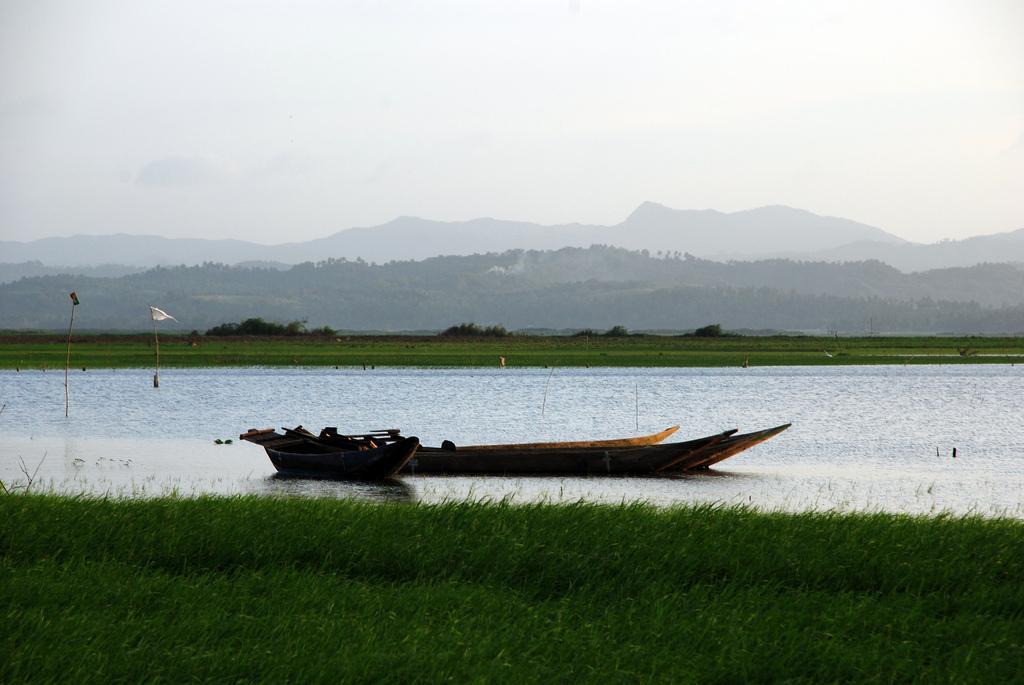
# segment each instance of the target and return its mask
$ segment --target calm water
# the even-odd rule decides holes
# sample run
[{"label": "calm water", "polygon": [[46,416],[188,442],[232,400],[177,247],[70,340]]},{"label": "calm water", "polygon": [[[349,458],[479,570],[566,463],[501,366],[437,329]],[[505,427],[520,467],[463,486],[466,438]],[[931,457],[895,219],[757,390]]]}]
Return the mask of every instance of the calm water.
[{"label": "calm water", "polygon": [[[394,370],[252,369],[166,370],[158,390],[145,370],[72,372],[70,418],[64,418],[63,373],[0,371],[0,480],[17,487],[35,472],[33,489],[126,496],[219,493],[287,494],[425,501],[472,498],[523,501],[646,501],[661,505],[702,502],[752,505],[763,509],[876,510],[922,513],[943,511],[1024,517],[1024,366],[959,366],[721,369]],[[387,486],[276,478],[262,448],[237,441],[237,434],[251,427],[338,425],[343,432],[395,427],[432,445],[449,438],[458,444],[627,436],[681,424],[678,440],[735,428],[748,431],[787,422],[795,424],[787,433],[723,463],[713,473],[672,479],[608,478],[407,477]],[[235,438],[235,445],[214,445],[215,438]]]}]

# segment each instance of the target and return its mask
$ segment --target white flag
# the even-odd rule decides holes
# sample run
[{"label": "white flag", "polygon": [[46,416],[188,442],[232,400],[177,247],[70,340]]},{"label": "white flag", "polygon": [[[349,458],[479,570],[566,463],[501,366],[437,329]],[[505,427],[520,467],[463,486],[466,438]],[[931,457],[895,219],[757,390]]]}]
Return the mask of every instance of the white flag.
[{"label": "white flag", "polygon": [[151,319],[155,321],[160,321],[164,320],[169,319],[177,321],[175,318],[166,312],[156,307],[150,306]]}]

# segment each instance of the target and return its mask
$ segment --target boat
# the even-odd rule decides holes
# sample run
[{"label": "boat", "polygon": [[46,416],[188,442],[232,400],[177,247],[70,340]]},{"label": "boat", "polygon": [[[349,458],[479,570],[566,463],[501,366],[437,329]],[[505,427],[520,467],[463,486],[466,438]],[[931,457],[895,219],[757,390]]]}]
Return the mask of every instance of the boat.
[{"label": "boat", "polygon": [[733,435],[722,441],[686,456],[671,464],[666,464],[658,472],[670,475],[674,473],[706,470],[715,464],[746,450],[779,434],[789,428],[792,424],[788,423],[771,428],[744,434]]},{"label": "boat", "polygon": [[[400,473],[415,474],[620,475],[671,475],[708,468],[712,465],[743,451],[786,430],[790,423],[769,429],[738,435],[735,429],[693,440],[673,443],[617,446],[606,441],[561,443],[526,443],[518,445],[489,445],[457,447],[446,440],[443,447],[420,447]],[[354,436],[338,434],[334,427],[323,429],[318,438],[328,444],[349,449],[360,444],[375,447],[400,438],[400,433],[395,429]]]},{"label": "boat", "polygon": [[451,450],[440,448],[427,448],[407,464],[403,472],[413,474],[511,474],[534,475],[655,475],[661,466],[721,442],[731,436],[732,430],[719,434],[679,443],[618,447],[571,447],[474,450],[470,448]]},{"label": "boat", "polygon": [[456,448],[460,451],[472,450],[477,451],[490,451],[536,449],[588,448],[629,447],[651,445],[659,443],[679,430],[679,425],[675,425],[657,433],[629,438],[623,438],[589,441],[544,442],[532,443],[478,445]]},{"label": "boat", "polygon": [[393,477],[408,463],[419,447],[419,440],[415,437],[401,437],[379,444],[354,444],[350,446],[339,446],[326,443],[299,426],[295,429],[284,429],[283,435],[272,429],[252,429],[240,435],[240,439],[262,446],[276,469],[282,475],[304,477],[323,477],[350,480],[380,480]]},{"label": "boat", "polygon": [[[531,443],[471,445],[457,448],[451,441],[444,441],[441,448],[432,448],[420,447],[421,450],[441,449],[450,451],[456,449],[462,453],[475,452],[487,452],[508,450],[543,449],[629,447],[651,445],[659,443],[679,430],[680,426],[676,424],[656,433],[642,436],[589,441],[541,442]],[[318,438],[337,444],[355,445],[362,444],[375,444],[390,441],[400,437],[400,429],[385,429],[359,435],[347,435],[339,434],[336,427],[326,427],[321,432]],[[305,433],[313,438],[311,433]]]}]

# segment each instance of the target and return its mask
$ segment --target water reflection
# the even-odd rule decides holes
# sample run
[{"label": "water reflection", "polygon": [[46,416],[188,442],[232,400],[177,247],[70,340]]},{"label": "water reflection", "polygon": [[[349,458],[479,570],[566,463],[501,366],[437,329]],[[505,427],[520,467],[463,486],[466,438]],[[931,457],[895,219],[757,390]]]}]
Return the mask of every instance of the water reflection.
[{"label": "water reflection", "polygon": [[738,480],[750,479],[753,474],[730,471],[720,471],[718,465],[705,470],[686,472],[664,476],[658,476],[658,478],[667,478],[673,480],[692,480],[713,478]]},{"label": "water reflection", "polygon": [[409,485],[398,479],[376,482],[364,482],[290,476],[275,473],[265,478],[247,481],[246,493],[263,495],[317,497],[385,502],[408,503],[414,501],[414,494]]}]

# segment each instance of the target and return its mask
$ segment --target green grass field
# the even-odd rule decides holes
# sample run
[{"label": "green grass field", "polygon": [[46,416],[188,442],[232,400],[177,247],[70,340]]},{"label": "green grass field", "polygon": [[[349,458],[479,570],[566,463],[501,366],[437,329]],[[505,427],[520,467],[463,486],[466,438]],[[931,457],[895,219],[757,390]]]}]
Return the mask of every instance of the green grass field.
[{"label": "green grass field", "polygon": [[[439,367],[496,366],[501,355],[510,367],[578,366],[685,367],[739,366],[748,358],[750,366],[945,363],[1024,363],[1024,338],[872,337],[840,339],[796,336],[697,338],[661,336],[632,336],[628,338],[517,336],[502,339],[417,337],[259,338],[198,338],[194,344],[179,336],[163,336],[160,348],[161,367],[247,366],[406,366]],[[71,367],[100,368],[153,367],[156,353],[150,336],[84,336],[76,336],[72,349]],[[65,366],[66,342],[55,336],[0,336],[0,369],[53,369]]]},{"label": "green grass field", "polygon": [[1000,520],[821,514],[786,515],[707,507],[661,510],[640,506],[518,506],[463,503],[432,506],[273,498],[121,501],[21,495],[0,497],[0,681],[125,682],[153,681],[378,682],[839,682],[1011,682],[1024,673],[1024,523]]}]

